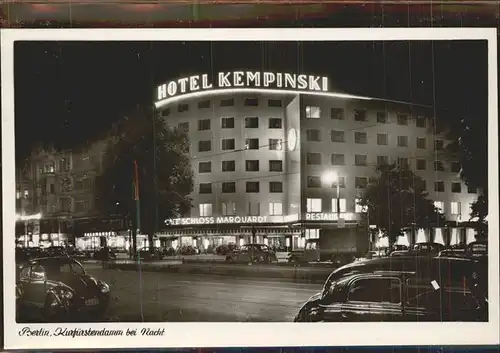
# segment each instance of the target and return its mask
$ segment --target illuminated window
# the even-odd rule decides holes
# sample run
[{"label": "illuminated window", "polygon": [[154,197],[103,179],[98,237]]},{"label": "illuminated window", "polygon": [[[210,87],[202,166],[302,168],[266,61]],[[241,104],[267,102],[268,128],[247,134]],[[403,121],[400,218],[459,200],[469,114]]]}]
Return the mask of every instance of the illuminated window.
[{"label": "illuminated window", "polygon": [[[332,212],[335,213],[339,212],[341,213],[345,213],[346,211],[346,199],[344,198],[336,199],[338,198],[332,198]],[[340,206],[339,211],[337,209],[337,205],[339,205]],[[338,199],[338,203],[337,201]]]},{"label": "illuminated window", "polygon": [[29,194],[28,190],[24,190],[24,194],[23,195],[26,200],[29,196]]},{"label": "illuminated window", "polygon": [[444,213],[444,202],[442,201],[435,201],[434,204],[435,208],[437,208],[439,213]]},{"label": "illuminated window", "polygon": [[305,232],[305,239],[319,239],[320,231],[320,229],[306,229]]},{"label": "illuminated window", "polygon": [[363,213],[367,212],[367,206],[363,206],[358,203],[362,200],[358,198],[355,199],[355,200],[355,213]]},{"label": "illuminated window", "polygon": [[306,106],[305,110],[306,114],[306,118],[313,119],[319,119],[321,115],[321,108],[316,106]]},{"label": "illuminated window", "polygon": [[20,191],[16,191],[16,199],[20,199],[21,197],[21,192]]},{"label": "illuminated window", "polygon": [[461,213],[461,203],[459,202],[451,202],[451,214],[454,215],[460,215]]},{"label": "illuminated window", "polygon": [[199,204],[199,209],[200,217],[208,217],[212,216],[212,204],[210,203],[202,203],[204,204]]},{"label": "illuminated window", "polygon": [[225,216],[231,216],[236,214],[236,207],[235,202],[234,202],[228,201],[230,202],[226,202],[222,203],[222,215]]},{"label": "illuminated window", "polygon": [[269,205],[269,215],[272,216],[280,216],[283,214],[283,210],[282,203],[280,202],[270,202]]},{"label": "illuminated window", "polygon": [[307,198],[306,203],[307,214],[308,213],[315,213],[322,212],[322,199],[318,198]]}]

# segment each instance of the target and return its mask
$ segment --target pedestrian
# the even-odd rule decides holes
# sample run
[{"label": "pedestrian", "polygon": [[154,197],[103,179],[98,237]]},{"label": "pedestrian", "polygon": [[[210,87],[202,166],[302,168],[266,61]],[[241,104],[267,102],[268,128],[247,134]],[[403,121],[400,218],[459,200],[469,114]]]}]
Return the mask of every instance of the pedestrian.
[{"label": "pedestrian", "polygon": [[107,268],[108,266],[108,262],[110,254],[109,247],[105,244],[102,250],[103,264],[102,262],[103,268]]}]

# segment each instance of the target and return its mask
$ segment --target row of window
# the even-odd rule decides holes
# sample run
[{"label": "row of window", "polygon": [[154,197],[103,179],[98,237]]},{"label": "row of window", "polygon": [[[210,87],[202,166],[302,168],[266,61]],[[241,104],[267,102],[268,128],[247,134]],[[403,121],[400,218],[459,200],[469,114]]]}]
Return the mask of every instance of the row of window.
[{"label": "row of window", "polygon": [[[245,181],[245,189],[247,193],[260,193],[260,181]],[[307,188],[320,188],[324,185],[320,177],[316,176],[311,176],[307,178]],[[236,182],[233,181],[221,182],[222,188],[222,193],[236,193]],[[269,193],[283,193],[283,183],[278,181],[271,181],[269,184]],[[363,189],[367,187],[371,180],[367,177],[355,177],[355,188],[359,189]],[[199,194],[212,194],[212,188],[213,182],[199,183]],[[462,193],[462,182],[451,182],[451,193]],[[434,192],[445,192],[445,183],[442,181],[436,181],[434,184]],[[339,177],[339,188],[346,188],[345,177]],[[424,190],[427,188],[425,180],[422,180],[422,185],[419,186]],[[476,190],[468,187],[467,190],[468,193],[476,193]],[[337,185],[335,181],[332,185],[328,185],[328,187],[336,187]]]},{"label": "row of window", "polygon": [[[268,139],[268,144],[264,146],[265,145],[260,145],[260,141],[259,138],[245,138],[243,149],[248,150],[258,150],[266,146],[270,150],[283,150],[283,140],[278,138],[274,138]],[[221,151],[227,151],[236,150],[236,143],[234,138],[222,138],[221,141]],[[204,140],[198,142],[198,152],[208,152],[212,150],[212,140]]]},{"label": "row of window", "polygon": [[[260,160],[245,160],[245,171],[254,172],[260,171]],[[283,160],[269,160],[269,172],[283,172]],[[228,160],[226,161],[222,161],[221,166],[221,172],[234,172],[236,168],[236,160]],[[206,161],[204,162],[199,162],[198,167],[198,173],[212,173],[212,161]]]},{"label": "row of window", "polygon": [[[229,98],[227,99],[223,99],[219,101],[219,107],[228,107],[235,106],[235,98]],[[258,98],[245,98],[243,105],[253,107],[258,107],[260,102]],[[277,99],[267,99],[267,106],[269,107],[278,108],[282,107],[282,101]],[[212,107],[212,101],[208,100],[204,100],[197,103],[198,109],[207,109]],[[185,103],[177,105],[177,111],[180,113],[189,111],[189,104]],[[169,116],[171,112],[169,108],[162,110],[162,116]]]},{"label": "row of window", "polygon": [[[366,212],[366,207],[359,205],[360,199],[355,198],[348,208],[348,203],[346,198],[332,198],[331,201],[330,209],[325,209],[323,203],[324,200],[320,198],[306,198],[306,213],[320,213],[324,212],[341,213],[346,213],[351,212],[358,213],[362,213]],[[283,202],[268,202],[268,214],[272,216],[279,216],[284,215]],[[236,203],[233,201],[222,202],[222,207],[221,212],[223,216],[231,216],[236,215]],[[201,203],[199,206],[199,213],[200,217],[209,217],[213,216],[213,203]],[[252,216],[260,216],[261,214],[260,202],[249,202],[246,209],[247,215]],[[462,215],[462,202],[450,202],[450,215]],[[442,212],[445,212],[445,205],[443,201],[435,201],[434,204],[436,208]]]},{"label": "row of window", "polygon": [[[244,117],[244,128],[252,129],[256,129],[260,127],[260,117]],[[235,129],[235,117],[223,117],[220,121],[220,129]],[[197,121],[197,127],[198,131],[207,131],[212,129],[211,119],[201,119]],[[282,129],[283,125],[282,118],[277,118],[270,117],[268,120],[268,125],[267,125],[269,129]],[[190,127],[189,122],[182,122],[177,125],[179,129],[185,132],[189,132]]]},{"label": "row of window", "polygon": [[[322,141],[320,129],[306,129],[306,140],[312,142],[318,142]],[[331,130],[331,141],[338,143],[346,143],[346,132],[342,130]],[[354,131],[354,143],[359,144],[368,144],[368,132]],[[385,133],[377,133],[377,145],[382,146],[389,146],[389,134]],[[427,142],[427,138],[423,137],[416,137],[416,147],[419,149],[427,149],[428,144]],[[409,140],[408,136],[401,136],[397,136],[397,147],[409,147]],[[440,139],[434,139],[434,149],[439,151],[444,149],[444,140]]]},{"label": "row of window", "polygon": [[[305,117],[309,119],[319,119],[322,115],[322,111],[321,107],[315,106],[306,106],[305,111]],[[353,120],[360,122],[368,122],[368,111],[365,109],[353,109]],[[331,119],[338,120],[347,120],[346,117],[345,110],[342,108],[330,108],[330,115]],[[398,113],[396,120],[397,124],[403,126],[408,126],[410,119],[409,115],[405,113]],[[389,123],[389,116],[388,112],[378,111],[380,112],[376,112],[376,122],[382,124]],[[422,128],[426,128],[427,124],[427,118],[420,116],[415,118],[416,127]]]}]

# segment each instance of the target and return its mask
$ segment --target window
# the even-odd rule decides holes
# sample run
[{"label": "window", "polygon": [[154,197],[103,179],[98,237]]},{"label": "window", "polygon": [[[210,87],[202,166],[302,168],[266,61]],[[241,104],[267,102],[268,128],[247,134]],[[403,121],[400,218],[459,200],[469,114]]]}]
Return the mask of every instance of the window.
[{"label": "window", "polygon": [[234,202],[228,201],[230,202],[223,202],[222,205],[222,215],[225,216],[231,216],[236,214],[236,207],[235,202]]},{"label": "window", "polygon": [[306,229],[305,232],[305,239],[319,239],[320,233],[320,229]]},{"label": "window", "polygon": [[281,100],[273,99],[269,99],[268,102],[268,107],[282,107],[282,102]]},{"label": "window", "polygon": [[189,111],[189,105],[187,104],[179,104],[178,107],[178,112],[185,112]]},{"label": "window", "polygon": [[281,129],[282,127],[282,119],[280,118],[269,118],[269,123],[268,128],[271,129]]},{"label": "window", "polygon": [[[343,176],[339,177],[338,176],[339,187],[341,188],[345,188],[345,177]],[[332,182],[332,188],[336,188],[337,186],[337,181],[333,181],[335,182]]]},{"label": "window", "polygon": [[367,166],[367,155],[357,155],[356,153],[355,158],[355,165],[358,166]]},{"label": "window", "polygon": [[377,123],[387,123],[388,119],[387,117],[387,113],[385,112],[377,112]]},{"label": "window", "polygon": [[280,182],[273,181],[269,182],[269,192],[272,193],[282,193],[283,191],[283,183],[281,182]]},{"label": "window", "polygon": [[354,111],[354,120],[357,121],[366,121],[367,119],[367,115],[366,110],[356,109]]},{"label": "window", "polygon": [[460,162],[451,162],[451,172],[456,173],[460,172],[461,168],[461,166]]},{"label": "window", "polygon": [[24,190],[24,194],[23,195],[24,199],[28,199],[29,197],[29,191],[28,190]]},{"label": "window", "polygon": [[422,149],[426,149],[426,138],[417,137],[417,148]]},{"label": "window", "polygon": [[[346,199],[342,198],[338,199],[336,198],[332,198],[332,212],[335,213],[343,213],[347,212],[346,207]],[[339,204],[339,211],[337,211],[337,207]]]},{"label": "window", "polygon": [[355,213],[363,213],[367,212],[367,206],[363,206],[358,203],[362,200],[358,198],[355,199],[355,200]]},{"label": "window", "polygon": [[343,154],[332,154],[331,157],[331,164],[334,165],[344,165],[345,163],[345,155]]},{"label": "window", "polygon": [[408,147],[408,136],[398,136],[398,146],[401,147]]},{"label": "window", "polygon": [[246,184],[246,192],[249,193],[259,193],[260,191],[260,186],[259,182],[251,181],[247,181]]},{"label": "window", "polygon": [[312,188],[320,188],[321,186],[321,178],[317,176],[309,176],[307,180],[307,187]]},{"label": "window", "polygon": [[236,191],[236,183],[234,182],[223,182],[222,185],[222,193],[235,193]]},{"label": "window", "polygon": [[234,99],[232,98],[228,99],[223,99],[220,101],[220,105],[221,107],[225,107],[234,106]]},{"label": "window", "polygon": [[408,115],[404,114],[398,114],[397,117],[397,124],[400,125],[408,125]]},{"label": "window", "polygon": [[420,128],[425,128],[426,126],[426,118],[424,117],[419,116],[418,118],[417,116],[416,122],[416,126]]},{"label": "window", "polygon": [[233,160],[231,161],[222,161],[222,172],[230,172],[235,171],[235,161]]},{"label": "window", "polygon": [[444,202],[440,201],[434,201],[434,206],[438,211],[440,213],[444,213]]},{"label": "window", "polygon": [[471,194],[476,194],[477,192],[477,188],[472,186],[467,186],[467,192]]},{"label": "window", "polygon": [[417,170],[426,170],[426,160],[424,159],[417,159],[416,162],[416,166]]},{"label": "window", "polygon": [[405,157],[399,157],[397,160],[397,164],[399,168],[409,168],[409,159]]},{"label": "window", "polygon": [[198,144],[198,151],[201,152],[206,152],[211,151],[211,140],[205,140],[203,141],[199,141]]},{"label": "window", "polygon": [[75,202],[75,211],[78,212],[87,212],[90,208],[89,201],[85,200],[79,200]]},{"label": "window", "polygon": [[259,126],[259,118],[257,117],[246,117],[245,120],[245,128],[258,128]]},{"label": "window", "polygon": [[388,134],[384,133],[377,133],[377,145],[388,145]]},{"label": "window", "polygon": [[198,131],[201,131],[210,130],[211,126],[210,121],[210,119],[201,119],[203,120],[198,120]]},{"label": "window", "polygon": [[245,141],[245,149],[248,150],[258,150],[259,148],[259,139],[257,138],[247,138]]},{"label": "window", "polygon": [[279,160],[270,160],[269,163],[269,171],[272,172],[282,172],[283,170],[283,161]]},{"label": "window", "polygon": [[306,132],[306,137],[307,141],[311,141],[316,142],[321,141],[320,134],[320,130],[316,129],[307,129]]},{"label": "window", "polygon": [[230,129],[234,128],[235,122],[235,121],[234,117],[226,117],[221,119],[221,128],[224,129]]},{"label": "window", "polygon": [[459,182],[452,182],[451,187],[452,194],[453,193],[461,193],[461,183]]},{"label": "window", "polygon": [[259,171],[259,160],[246,160],[245,166],[245,170],[247,171],[256,172],[254,171]]},{"label": "window", "polygon": [[269,139],[269,150],[282,150],[282,139]]},{"label": "window", "polygon": [[55,184],[51,183],[49,186],[49,193],[51,194],[55,194]]},{"label": "window", "polygon": [[442,161],[434,161],[434,171],[444,171],[444,166]]},{"label": "window", "polygon": [[259,100],[256,98],[246,98],[244,101],[244,105],[247,106],[258,106],[259,104]]},{"label": "window", "polygon": [[340,108],[331,108],[331,119],[338,120],[344,120],[344,109]]},{"label": "window", "polygon": [[221,149],[224,150],[234,150],[235,148],[235,139],[222,139],[221,144]]},{"label": "window", "polygon": [[169,110],[171,109],[167,108],[165,109],[161,112],[161,116],[163,117],[167,117],[170,116],[171,111]]},{"label": "window", "polygon": [[331,141],[334,142],[345,142],[345,132],[343,131],[336,130],[332,130],[331,133]]},{"label": "window", "polygon": [[444,192],[445,190],[445,186],[443,181],[438,181],[434,183],[434,191],[437,192]]},{"label": "window", "polygon": [[307,164],[310,165],[321,165],[321,154],[319,153],[307,153]]},{"label": "window", "polygon": [[199,166],[198,171],[200,173],[211,173],[211,161],[207,161],[205,162],[199,162]]},{"label": "window", "polygon": [[459,202],[451,202],[451,214],[454,215],[461,215],[461,203]]},{"label": "window", "polygon": [[377,165],[385,165],[389,164],[389,157],[387,156],[377,156]]},{"label": "window", "polygon": [[178,124],[178,129],[182,131],[187,133],[188,131],[189,133],[189,122],[182,122]]},{"label": "window", "polygon": [[211,194],[212,192],[212,184],[210,183],[200,183],[199,186],[199,193],[202,194]]},{"label": "window", "polygon": [[259,216],[260,214],[260,203],[256,202],[249,202],[248,204],[248,208],[247,212],[249,216]]},{"label": "window", "polygon": [[60,210],[63,212],[71,212],[72,208],[72,199],[68,197],[61,197],[60,200]]},{"label": "window", "polygon": [[206,100],[198,102],[198,109],[203,109],[210,108],[211,105],[211,101],[209,100]]},{"label": "window", "polygon": [[305,110],[306,114],[306,118],[312,119],[316,119],[320,118],[321,114],[321,110],[320,107],[314,106],[306,106]]},{"label": "window", "polygon": [[366,187],[368,183],[368,178],[366,177],[355,177],[355,188],[359,188],[360,189],[366,188]]},{"label": "window", "polygon": [[354,133],[355,143],[360,144],[366,144],[367,142],[367,133],[365,132],[356,132]]},{"label": "window", "polygon": [[439,139],[436,139],[435,142],[435,150],[443,150],[444,146],[444,141]]},{"label": "window", "polygon": [[202,203],[204,204],[199,204],[199,209],[200,217],[208,217],[212,216],[212,204],[208,203]]},{"label": "window", "polygon": [[270,202],[269,205],[269,215],[272,216],[280,216],[283,214],[283,210],[282,203],[280,202]]},{"label": "window", "polygon": [[306,203],[306,212],[309,213],[315,213],[322,212],[322,199],[318,198],[307,198]]},{"label": "window", "polygon": [[395,278],[364,278],[356,281],[350,286],[348,297],[348,301],[365,302],[390,303],[397,304],[401,303],[401,284],[399,280]]}]

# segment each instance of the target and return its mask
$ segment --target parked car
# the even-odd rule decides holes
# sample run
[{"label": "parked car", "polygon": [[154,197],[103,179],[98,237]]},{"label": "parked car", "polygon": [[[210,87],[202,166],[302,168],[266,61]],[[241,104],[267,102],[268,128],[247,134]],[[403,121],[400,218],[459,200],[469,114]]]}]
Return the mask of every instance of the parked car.
[{"label": "parked car", "polygon": [[238,246],[237,245],[233,243],[228,243],[230,244],[222,244],[216,247],[215,251],[217,255],[226,255],[229,253],[236,251],[238,248]]},{"label": "parked car", "polygon": [[45,251],[48,257],[55,256],[53,257],[63,256],[67,255],[67,252],[65,248],[61,246],[53,246],[46,248]]},{"label": "parked car", "polygon": [[199,252],[195,247],[191,246],[182,246],[178,249],[178,253],[181,255],[194,255],[198,253]]},{"label": "parked car", "polygon": [[173,247],[169,247],[167,248],[163,248],[162,251],[163,256],[175,256],[177,252],[176,251]]},{"label": "parked car", "polygon": [[22,316],[27,310],[39,313],[45,322],[66,322],[83,315],[99,315],[104,313],[108,306],[110,291],[109,285],[87,274],[83,266],[77,261],[69,257],[55,257],[41,258],[31,261],[23,267],[19,275],[19,279],[16,285],[16,302],[18,313]]},{"label": "parked car", "polygon": [[417,253],[420,255],[428,255],[435,256],[439,254],[439,252],[445,249],[444,245],[438,243],[428,242],[422,242],[424,243],[419,243],[415,244],[412,250],[412,251]]},{"label": "parked car", "polygon": [[278,261],[276,255],[267,245],[259,244],[247,244],[242,246],[238,249],[231,252],[227,254],[226,259],[227,262],[238,263],[275,263]]},{"label": "parked car", "polygon": [[397,250],[390,253],[391,258],[392,257],[407,256],[405,257],[414,255],[417,256],[417,254],[415,254],[408,250]]},{"label": "parked car", "polygon": [[439,252],[439,257],[454,257],[461,258],[466,257],[466,253],[465,249],[459,248],[449,248]]},{"label": "parked car", "polygon": [[38,247],[31,247],[29,248],[16,248],[15,254],[16,262],[17,263],[23,263],[29,261],[29,260],[41,257],[46,257],[47,253],[42,248]]},{"label": "parked car", "polygon": [[475,258],[486,257],[488,256],[488,242],[485,240],[481,240],[479,241],[475,241],[468,244],[465,250],[466,256]]},{"label": "parked car", "polygon": [[310,298],[300,309],[294,321],[301,322],[398,321],[402,322],[423,321],[488,321],[487,283],[477,280],[485,277],[478,273],[481,269],[474,260],[466,259],[456,259],[422,256],[420,257],[405,257],[383,258],[352,263],[333,271],[325,283],[323,290]]},{"label": "parked car", "polygon": [[156,248],[156,247],[151,249],[147,247],[140,249],[137,254],[139,260],[151,261],[152,260],[162,260],[163,258],[163,252],[160,248]]}]

